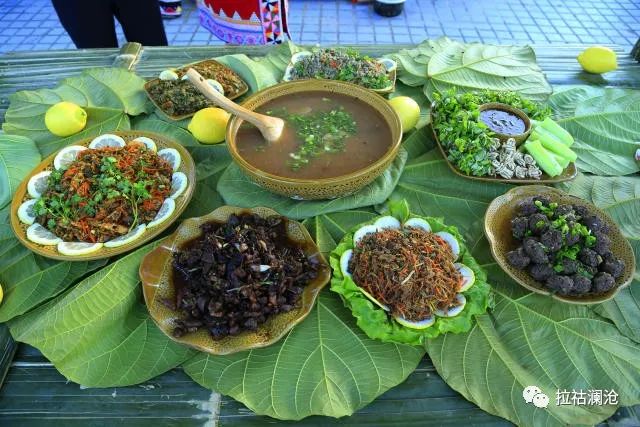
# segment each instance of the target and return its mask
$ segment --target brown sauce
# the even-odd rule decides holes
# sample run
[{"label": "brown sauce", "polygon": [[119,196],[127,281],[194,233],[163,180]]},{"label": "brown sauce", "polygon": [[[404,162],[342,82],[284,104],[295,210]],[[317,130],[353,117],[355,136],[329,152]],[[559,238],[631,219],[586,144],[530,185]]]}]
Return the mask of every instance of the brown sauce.
[{"label": "brown sauce", "polygon": [[263,105],[257,111],[263,113],[285,109],[290,114],[308,114],[314,112],[335,110],[341,107],[353,116],[357,129],[356,134],[347,138],[344,151],[333,153],[325,153],[313,158],[306,166],[294,171],[289,164],[290,154],[295,152],[303,142],[296,134],[295,128],[290,123],[286,123],[282,138],[276,143],[266,144],[260,132],[253,126],[245,123],[239,129],[237,135],[237,147],[239,155],[251,165],[265,172],[282,177],[306,179],[320,179],[341,176],[360,170],[380,159],[389,150],[391,143],[391,130],[382,116],[372,107],[360,100],[346,95],[316,91],[302,94],[293,94],[282,96]]},{"label": "brown sauce", "polygon": [[488,109],[480,112],[480,120],[488,126],[494,132],[506,135],[518,135],[524,133],[526,125],[523,119],[512,113],[507,111],[496,109]]}]

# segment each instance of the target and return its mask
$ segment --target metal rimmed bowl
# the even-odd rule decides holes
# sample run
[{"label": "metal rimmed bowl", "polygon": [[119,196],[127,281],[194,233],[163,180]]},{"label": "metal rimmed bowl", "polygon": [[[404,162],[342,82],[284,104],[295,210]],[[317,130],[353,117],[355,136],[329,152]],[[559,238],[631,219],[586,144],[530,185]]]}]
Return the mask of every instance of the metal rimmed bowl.
[{"label": "metal rimmed bowl", "polygon": [[333,94],[345,95],[358,99],[377,111],[384,120],[391,132],[389,147],[382,157],[367,167],[345,175],[321,179],[300,179],[278,176],[261,170],[247,162],[238,152],[236,137],[240,126],[244,121],[235,116],[229,122],[226,132],[226,139],[229,151],[234,161],[247,176],[259,185],[272,192],[296,199],[331,199],[345,196],[354,193],[370,183],[385,171],[396,157],[402,141],[402,126],[398,115],[383,97],[365,88],[354,84],[336,81],[319,79],[309,79],[283,83],[270,87],[251,96],[242,105],[252,111],[277,98],[292,94],[304,94],[310,92],[324,92],[328,98]]},{"label": "metal rimmed bowl", "polygon": [[206,329],[201,329],[196,332],[187,334],[179,338],[175,338],[172,333],[176,320],[180,317],[180,313],[169,309],[162,301],[175,299],[175,291],[172,280],[172,267],[173,253],[185,243],[201,235],[200,225],[209,222],[226,222],[231,214],[252,213],[264,218],[280,215],[272,209],[260,207],[251,209],[223,206],[204,216],[185,220],[172,235],[163,240],[158,247],[143,257],[139,270],[145,301],[151,316],[160,329],[170,338],[175,341],[214,355],[222,355],[267,346],[276,342],[309,314],[319,293],[331,278],[331,270],[327,262],[306,229],[301,223],[287,219],[287,237],[300,245],[307,257],[316,259],[320,267],[318,276],[305,286],[296,308],[290,311],[272,316],[255,331],[244,331],[237,335],[214,340]]},{"label": "metal rimmed bowl", "polygon": [[[187,177],[188,183],[185,192],[175,199],[175,209],[171,216],[160,224],[153,228],[145,231],[139,238],[122,246],[110,248],[103,247],[94,252],[82,255],[64,255],[59,253],[56,246],[47,246],[34,243],[27,238],[26,231],[28,226],[19,220],[17,212],[21,204],[28,199],[27,186],[32,176],[43,171],[52,169],[54,159],[60,150],[56,151],[40,163],[20,184],[12,200],[11,209],[11,226],[19,241],[30,250],[40,255],[50,258],[65,261],[86,261],[107,258],[127,252],[149,241],[161,233],[177,219],[186,208],[192,197],[196,182],[194,161],[188,151],[180,144],[164,136],[150,132],[138,131],[116,131],[110,133],[119,136],[128,142],[140,137],[148,137],[155,141],[158,149],[171,148],[178,150],[182,160],[177,172],[183,172]],[[95,137],[90,137],[68,145],[75,145],[88,146]]]},{"label": "metal rimmed bowl", "polygon": [[[525,186],[515,188],[493,200],[487,210],[485,217],[485,232],[490,244],[492,253],[501,268],[519,284],[525,288],[536,293],[547,295],[564,302],[576,304],[594,304],[603,302],[614,298],[617,293],[632,282],[635,270],[635,258],[633,250],[627,239],[623,236],[618,226],[608,214],[586,201],[551,187],[541,186]],[[603,294],[588,294],[576,296],[564,296],[553,293],[540,282],[536,281],[524,270],[519,270],[509,264],[506,256],[507,252],[516,249],[519,243],[511,234],[511,219],[516,216],[519,202],[535,196],[547,196],[553,202],[583,206],[592,214],[600,217],[609,228],[608,236],[611,240],[611,249],[615,257],[624,260],[625,268],[623,275],[617,279],[615,287]]]}]

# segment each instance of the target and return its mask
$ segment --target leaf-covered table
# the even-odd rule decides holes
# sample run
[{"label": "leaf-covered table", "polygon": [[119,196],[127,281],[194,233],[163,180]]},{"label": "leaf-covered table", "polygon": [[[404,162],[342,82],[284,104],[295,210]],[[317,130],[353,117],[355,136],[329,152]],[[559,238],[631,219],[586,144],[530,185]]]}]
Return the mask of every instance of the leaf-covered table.
[{"label": "leaf-covered table", "polygon": [[[348,418],[306,417],[300,425],[361,424],[406,425],[510,425],[508,421],[485,412],[469,400],[498,415],[526,425],[588,424],[611,415],[610,409],[566,412],[545,411],[534,420],[513,417],[529,415],[517,400],[523,384],[535,377],[543,388],[566,381],[587,386],[597,378],[624,391],[626,405],[637,404],[639,359],[636,350],[640,337],[638,282],[623,292],[620,298],[590,310],[573,307],[570,318],[547,306],[544,298],[514,291],[489,255],[482,231],[482,216],[489,201],[510,187],[506,185],[486,185],[453,177],[425,131],[417,131],[403,143],[409,157],[390,198],[404,198],[421,214],[444,217],[465,235],[468,246],[496,283],[496,308],[491,315],[482,316],[470,334],[441,337],[428,345],[429,360],[419,350],[383,345],[364,339],[360,331],[347,326],[352,320],[334,295],[324,293],[308,320],[275,347],[219,358],[199,355],[161,339],[141,307],[135,280],[137,262],[148,246],[110,263],[54,263],[36,257],[14,242],[6,222],[7,209],[0,210],[0,282],[11,276],[11,296],[0,311],[0,321],[10,320],[14,337],[42,348],[47,357],[29,345],[16,346],[3,325],[0,330],[0,374],[9,369],[0,393],[0,419],[3,425],[99,425],[121,423],[127,425],[260,425],[275,419],[257,415],[228,395],[245,402],[252,410],[280,418],[295,419],[314,413],[349,414],[353,408],[364,407]],[[0,123],[7,123],[6,131],[17,135],[37,124],[44,108],[63,94],[72,92],[77,102],[95,110],[87,132],[129,127],[170,134],[190,149],[198,165],[198,190],[184,217],[202,215],[225,201],[216,190],[230,160],[224,146],[202,147],[183,129],[155,114],[141,115],[149,106],[119,86],[118,70],[108,74],[90,70],[115,64],[134,69],[143,78],[153,77],[162,69],[216,56],[237,70],[255,91],[275,83],[288,57],[276,53],[263,58],[267,50],[260,47],[212,47],[146,48],[142,54],[129,45],[125,55],[115,49],[10,54],[0,57]],[[511,81],[520,86],[536,80],[536,67],[530,65],[534,54],[555,92],[550,101],[557,115],[579,137],[583,170],[599,174],[638,172],[637,166],[617,154],[600,136],[607,129],[612,139],[637,140],[640,116],[637,91],[606,90],[602,87],[640,88],[640,67],[617,48],[621,67],[604,78],[581,73],[574,57],[584,46],[535,46],[533,50],[472,47],[465,57],[460,47],[439,40],[418,55],[406,55],[402,64],[409,72],[399,90],[425,103],[432,92],[446,85],[468,82],[470,87],[500,85],[500,79],[483,77],[487,73],[500,74],[506,65],[519,67],[523,74]],[[623,224],[623,230],[640,256],[640,189],[637,176],[604,177],[582,175],[563,189],[595,202]],[[323,206],[316,217],[287,204],[282,206],[302,218],[324,252],[330,251],[350,227],[370,219],[382,206],[364,206],[343,213]],[[601,369],[575,367],[580,378],[569,378],[556,363],[556,348],[564,346],[577,354],[589,350],[602,365]],[[27,155],[35,163],[33,147],[16,135],[11,142],[0,133],[0,162]],[[640,425],[640,410],[625,406],[611,416],[609,424]],[[542,327],[549,334],[537,338],[556,345],[551,349],[528,349],[526,338]],[[415,46],[357,46],[360,51],[377,57]],[[0,202],[14,186],[18,170],[0,177]],[[54,149],[47,135],[26,131],[44,154]],[[11,111],[7,113],[10,95],[17,91],[56,87],[62,79],[73,77],[55,91],[15,94]],[[428,86],[411,74],[424,72],[433,74]],[[532,96],[543,96],[550,91],[540,81]],[[310,386],[309,399],[298,401],[298,391]],[[603,163],[595,153],[605,151],[615,162]],[[405,381],[364,406],[380,393],[408,376]],[[586,84],[599,87],[573,89],[561,86]],[[438,55],[428,71],[423,60]],[[83,278],[80,283],[64,294],[67,285]],[[93,387],[89,388],[68,381],[60,372],[71,379]],[[41,307],[21,317],[27,309],[44,303]],[[98,337],[90,331],[112,331]],[[516,58],[516,65],[503,58],[510,55]],[[340,346],[342,336],[352,346]],[[314,365],[318,370],[296,368]],[[585,118],[596,114],[598,122]]]}]

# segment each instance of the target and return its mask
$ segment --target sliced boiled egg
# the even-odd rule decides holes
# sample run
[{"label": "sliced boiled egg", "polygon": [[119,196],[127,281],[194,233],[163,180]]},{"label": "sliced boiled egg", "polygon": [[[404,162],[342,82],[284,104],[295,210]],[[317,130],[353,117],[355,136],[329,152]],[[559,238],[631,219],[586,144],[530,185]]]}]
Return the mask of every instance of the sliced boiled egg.
[{"label": "sliced boiled egg", "polygon": [[353,254],[353,250],[349,249],[342,254],[340,258],[340,267],[342,274],[346,277],[351,277],[351,273],[348,271],[349,263]]},{"label": "sliced boiled egg", "polygon": [[397,322],[406,327],[413,329],[425,329],[431,326],[435,323],[435,316],[429,316],[423,320],[414,322],[415,321],[411,321],[399,316],[394,318]]},{"label": "sliced boiled egg", "polygon": [[402,225],[405,227],[421,228],[425,231],[429,232],[431,231],[431,227],[429,223],[425,220],[420,218],[412,218],[408,220]]},{"label": "sliced boiled egg", "polygon": [[463,281],[459,292],[464,292],[473,286],[475,282],[475,274],[472,269],[465,265],[460,263],[455,263],[454,266],[463,277]]},{"label": "sliced boiled egg", "polygon": [[399,220],[392,216],[383,216],[375,221],[373,225],[377,227],[379,229],[389,228],[394,229],[399,229],[401,228],[401,224]]},{"label": "sliced boiled egg", "polygon": [[460,253],[460,247],[459,243],[455,237],[451,234],[447,232],[437,232],[435,234],[444,240],[450,247],[452,251],[454,258],[454,260],[458,258]]},{"label": "sliced boiled egg", "polygon": [[375,233],[379,231],[377,226],[373,225],[366,225],[356,230],[356,231],[353,236],[353,243],[356,247],[358,243],[365,235]]},{"label": "sliced boiled egg", "polygon": [[435,315],[442,317],[453,317],[457,315],[462,312],[466,304],[466,299],[464,295],[459,292],[456,296],[456,300],[453,305],[449,307],[445,310],[441,310],[439,309],[435,311]]}]

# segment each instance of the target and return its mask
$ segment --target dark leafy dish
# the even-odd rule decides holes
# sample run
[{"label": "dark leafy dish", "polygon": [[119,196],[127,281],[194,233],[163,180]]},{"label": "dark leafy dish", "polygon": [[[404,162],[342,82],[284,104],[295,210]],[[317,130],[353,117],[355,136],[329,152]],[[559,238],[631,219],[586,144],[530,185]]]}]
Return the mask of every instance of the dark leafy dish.
[{"label": "dark leafy dish", "polygon": [[421,345],[428,338],[433,338],[444,332],[464,332],[471,328],[473,315],[483,313],[489,305],[489,285],[485,282],[486,276],[466,249],[460,235],[454,227],[445,226],[439,219],[418,217],[409,214],[408,205],[404,201],[391,203],[391,215],[381,217],[372,222],[359,226],[346,235],[331,255],[331,262],[334,272],[331,289],[341,295],[346,306],[352,310],[358,324],[370,338],[406,344]]},{"label": "dark leafy dish", "polygon": [[512,219],[511,226],[513,237],[522,244],[507,254],[507,260],[514,267],[521,270],[527,270],[532,278],[544,284],[550,291],[563,295],[603,294],[611,290],[625,271],[625,262],[614,255],[611,249],[611,241],[608,235],[608,227],[604,221],[596,215],[590,214],[586,208],[582,206],[552,202],[548,196],[537,196],[522,201],[518,207],[518,216]]},{"label": "dark leafy dish", "polygon": [[[185,73],[187,68],[182,68],[177,70],[166,70],[161,73],[159,78],[148,82],[145,86],[147,93],[156,106],[170,117],[181,117],[190,115],[204,108],[215,105],[203,95],[191,84],[186,79]],[[207,60],[188,66],[199,72],[215,88],[223,93],[228,98],[233,99],[247,92],[248,87],[239,75],[230,68],[214,60]]]},{"label": "dark leafy dish", "polygon": [[186,243],[174,254],[172,275],[175,288],[175,301],[165,301],[169,309],[182,312],[182,318],[175,321],[173,332],[175,338],[205,328],[214,339],[237,335],[244,331],[255,331],[272,316],[294,310],[307,283],[316,278],[323,267],[317,258],[308,258],[299,242],[294,242],[287,237],[286,218],[279,216],[265,218],[248,213],[239,215],[232,214],[225,223],[217,222],[204,223],[201,227],[202,235]]}]

